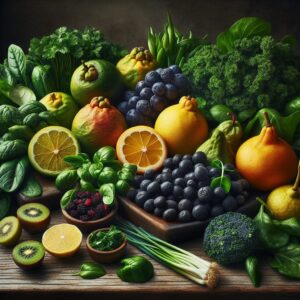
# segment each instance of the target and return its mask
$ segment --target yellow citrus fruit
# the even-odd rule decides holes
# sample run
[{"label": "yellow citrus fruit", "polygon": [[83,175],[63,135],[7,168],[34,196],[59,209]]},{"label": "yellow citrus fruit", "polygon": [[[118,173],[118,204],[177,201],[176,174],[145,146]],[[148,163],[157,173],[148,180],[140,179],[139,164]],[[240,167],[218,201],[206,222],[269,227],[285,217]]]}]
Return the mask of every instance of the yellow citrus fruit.
[{"label": "yellow citrus fruit", "polygon": [[79,153],[79,145],[76,139],[73,135],[71,131],[63,127],[59,126],[49,126],[42,129],[35,134],[31,140],[29,144],[28,151],[29,158],[32,165],[37,171],[45,175],[52,176],[56,176],[62,171],[69,167],[63,160],[64,156],[70,155],[74,155]]},{"label": "yellow citrus fruit", "polygon": [[137,165],[137,171],[140,173],[144,173],[148,169],[153,169],[157,170],[161,167],[164,161],[167,156],[167,149],[164,141],[161,137],[153,128],[146,126],[136,126],[130,128],[123,132],[119,138],[116,146],[116,150],[118,159],[124,163],[128,163]]},{"label": "yellow citrus fruit", "polygon": [[49,228],[43,235],[42,239],[42,243],[45,248],[48,252],[54,256],[59,257],[67,257],[72,255],[78,251],[81,245],[82,239],[82,234],[80,230],[76,226],[69,224],[64,223],[62,224],[55,225]]}]

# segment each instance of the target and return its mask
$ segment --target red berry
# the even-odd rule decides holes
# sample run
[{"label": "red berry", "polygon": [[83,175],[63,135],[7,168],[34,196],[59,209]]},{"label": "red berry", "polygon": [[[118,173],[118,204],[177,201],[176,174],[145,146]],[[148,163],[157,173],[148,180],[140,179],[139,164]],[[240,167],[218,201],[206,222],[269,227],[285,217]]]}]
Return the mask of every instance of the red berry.
[{"label": "red berry", "polygon": [[92,200],[89,198],[88,197],[85,201],[85,205],[87,206],[91,206],[92,204]]},{"label": "red berry", "polygon": [[93,210],[89,210],[87,213],[88,216],[93,217],[96,215],[95,211]]}]

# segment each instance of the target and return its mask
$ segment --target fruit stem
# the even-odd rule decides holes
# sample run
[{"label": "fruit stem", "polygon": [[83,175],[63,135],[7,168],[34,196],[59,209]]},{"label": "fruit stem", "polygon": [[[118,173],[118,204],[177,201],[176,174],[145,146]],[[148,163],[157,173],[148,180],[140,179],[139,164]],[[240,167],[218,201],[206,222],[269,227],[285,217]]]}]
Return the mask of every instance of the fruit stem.
[{"label": "fruit stem", "polygon": [[231,112],[228,112],[227,115],[231,118],[232,124],[233,125],[235,125],[236,121],[237,123],[237,118],[235,114]]},{"label": "fruit stem", "polygon": [[265,125],[266,127],[270,127],[273,125],[271,123],[267,112],[265,112],[263,113]]},{"label": "fruit stem", "polygon": [[298,191],[298,189],[300,181],[300,161],[298,164],[298,171],[296,179],[294,184],[292,188],[292,190],[297,191]]}]

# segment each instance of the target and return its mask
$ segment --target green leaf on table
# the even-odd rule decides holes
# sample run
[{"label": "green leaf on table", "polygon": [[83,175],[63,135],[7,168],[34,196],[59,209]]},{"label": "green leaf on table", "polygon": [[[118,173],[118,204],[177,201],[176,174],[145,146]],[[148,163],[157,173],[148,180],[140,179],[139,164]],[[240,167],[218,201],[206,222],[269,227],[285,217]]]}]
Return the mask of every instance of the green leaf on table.
[{"label": "green leaf on table", "polygon": [[80,271],[74,274],[74,276],[79,276],[84,279],[95,279],[104,276],[106,273],[106,271],[102,265],[97,263],[91,262],[86,262],[88,263],[83,263],[80,268]]},{"label": "green leaf on table", "polygon": [[30,175],[25,181],[22,186],[20,190],[20,193],[25,196],[32,198],[41,196],[43,192],[43,188],[39,182],[39,181],[36,180],[33,175]]}]

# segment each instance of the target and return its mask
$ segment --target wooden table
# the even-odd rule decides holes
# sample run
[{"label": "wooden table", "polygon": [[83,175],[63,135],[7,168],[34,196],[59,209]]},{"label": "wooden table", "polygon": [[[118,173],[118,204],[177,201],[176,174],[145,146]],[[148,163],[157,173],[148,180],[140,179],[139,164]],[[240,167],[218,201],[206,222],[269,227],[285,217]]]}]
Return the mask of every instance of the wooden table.
[{"label": "wooden table", "polygon": [[[84,241],[80,250],[75,256],[65,259],[59,259],[47,254],[43,266],[37,270],[31,271],[24,271],[18,268],[11,259],[11,249],[5,248],[0,248],[0,300],[11,299],[15,300],[22,299],[58,300],[63,299],[81,300],[106,299],[110,300],[119,299],[132,300],[136,299],[149,300],[170,299],[174,300],[181,299],[228,299],[232,300],[237,299],[273,299],[300,299],[300,281],[292,280],[287,280],[272,270],[264,262],[263,269],[263,279],[261,288],[253,288],[242,266],[237,266],[229,268],[221,268],[221,281],[219,287],[213,290],[195,284],[152,260],[155,270],[155,276],[150,282],[143,284],[130,284],[120,281],[115,272],[118,264],[106,266],[107,273],[104,277],[93,280],[86,280],[71,275],[78,270],[81,263],[91,260],[86,251]],[[199,239],[180,245],[184,248],[200,256],[205,257],[201,248],[201,240]],[[54,211],[52,217],[52,225],[64,222],[60,211]],[[22,240],[31,239],[40,240],[40,235],[31,236],[23,230]],[[128,255],[141,254],[138,250],[129,245]]]}]

